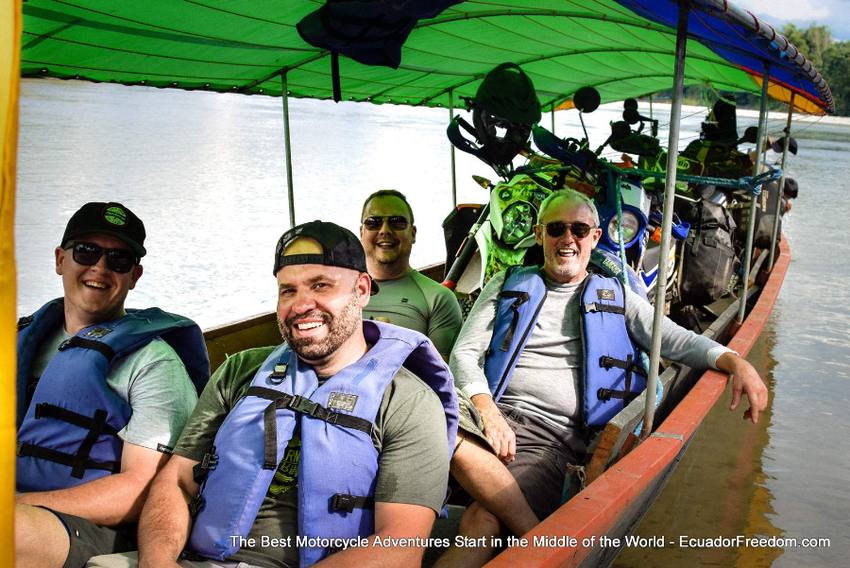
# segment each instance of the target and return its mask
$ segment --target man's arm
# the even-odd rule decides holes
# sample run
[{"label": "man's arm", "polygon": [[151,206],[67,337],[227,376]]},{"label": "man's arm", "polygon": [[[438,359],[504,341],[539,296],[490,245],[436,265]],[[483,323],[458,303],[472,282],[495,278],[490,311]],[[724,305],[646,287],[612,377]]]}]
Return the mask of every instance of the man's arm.
[{"label": "man's arm", "polygon": [[461,330],[450,358],[450,367],[455,379],[456,387],[471,400],[482,417],[485,436],[499,458],[505,461],[513,461],[516,450],[515,434],[503,417],[491,395],[484,371],[485,354],[492,336],[499,292],[504,282],[506,273],[502,272],[494,276],[483,289]]},{"label": "man's arm", "polygon": [[375,502],[375,533],[369,537],[370,546],[350,548],[330,556],[316,565],[328,568],[353,566],[374,567],[419,566],[426,548],[414,546],[405,546],[373,547],[376,538],[380,538],[383,543],[390,543],[386,539],[418,539],[424,543],[430,534],[436,514],[432,509],[418,505],[397,503]]},{"label": "man's arm", "polygon": [[[738,407],[742,393],[746,394],[750,403],[750,407],[743,416],[756,422],[759,414],[767,405],[767,388],[751,364],[728,348],[706,337],[685,329],[665,317],[662,326],[662,356],[695,368],[702,369],[709,367],[730,373],[733,386],[733,396],[730,411]],[[628,289],[626,295],[626,314],[629,332],[637,343],[645,348],[651,344],[652,319],[654,315],[652,306]]]},{"label": "man's arm", "polygon": [[152,485],[147,503],[140,518],[138,536],[140,568],[154,568],[177,566],[177,559],[187,543],[192,524],[188,504],[198,492],[198,487],[193,478],[193,467],[199,462],[180,456],[174,456],[157,476]]},{"label": "man's arm", "polygon": [[90,481],[74,487],[58,490],[17,494],[16,503],[43,506],[58,511],[82,517],[101,525],[112,526],[137,520],[151,481],[156,473],[167,462],[168,456],[157,451],[125,442],[122,454],[120,472]]},{"label": "man's arm", "polygon": [[432,297],[429,301],[431,307],[427,324],[427,335],[432,341],[440,354],[447,361],[463,324],[461,308],[453,292],[442,286],[432,286]]}]

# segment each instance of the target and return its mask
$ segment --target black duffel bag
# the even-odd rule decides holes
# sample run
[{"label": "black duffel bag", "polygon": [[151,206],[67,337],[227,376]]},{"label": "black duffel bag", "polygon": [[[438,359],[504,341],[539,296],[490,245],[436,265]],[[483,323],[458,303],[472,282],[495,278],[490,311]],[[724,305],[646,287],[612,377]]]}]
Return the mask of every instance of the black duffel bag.
[{"label": "black duffel bag", "polygon": [[723,295],[738,264],[733,246],[732,234],[735,228],[735,223],[728,211],[722,206],[710,202],[703,199],[689,207],[682,215],[691,225],[691,230],[685,243],[681,290],[683,303],[698,306],[710,304],[718,299]]}]

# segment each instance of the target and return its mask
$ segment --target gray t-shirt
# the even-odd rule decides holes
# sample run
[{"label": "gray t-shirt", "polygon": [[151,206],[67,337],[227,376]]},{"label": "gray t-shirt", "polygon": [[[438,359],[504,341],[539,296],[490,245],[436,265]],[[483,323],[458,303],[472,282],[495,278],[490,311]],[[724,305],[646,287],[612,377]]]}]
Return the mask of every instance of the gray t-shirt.
[{"label": "gray t-shirt", "polygon": [[423,333],[431,339],[440,354],[447,358],[462,325],[462,316],[460,307],[452,291],[414,270],[410,271],[399,279],[379,281],[380,292],[371,298],[363,313],[364,319],[372,319],[397,325]]},{"label": "gray t-shirt", "polygon": [[[579,417],[579,383],[583,378],[583,361],[579,313],[581,284],[557,284],[546,279],[547,296],[525,348],[518,359],[515,370],[500,402],[540,417],[560,431],[574,428]],[[484,356],[492,336],[499,291],[504,283],[505,271],[493,277],[482,291],[462,329],[451,356],[450,365],[458,389],[469,397],[490,392],[484,372]],[[662,356],[695,368],[716,368],[717,357],[730,350],[708,338],[696,334],[665,318],[662,327]],[[627,327],[630,337],[641,348],[649,350],[654,308],[644,299],[627,289],[625,302]]]},{"label": "gray t-shirt", "polygon": [[[415,504],[440,511],[445,497],[449,466],[445,414],[439,399],[432,389],[411,372],[402,367],[387,387],[373,429],[373,442],[380,453],[378,478],[374,498],[376,502]],[[290,441],[248,536],[255,539],[256,546],[242,548],[228,560],[265,566],[288,567],[298,565],[298,550],[294,547],[261,547],[261,536],[280,539],[297,534],[297,476],[301,445],[300,437]],[[248,388],[257,371],[275,347],[248,349],[230,357],[213,375],[175,449],[176,454],[198,461],[211,450],[216,433],[226,416]]]},{"label": "gray t-shirt", "polygon": [[[179,356],[166,341],[157,338],[138,350],[114,362],[106,378],[107,385],[123,400],[131,406],[132,414],[127,424],[118,434],[125,442],[155,450],[173,447],[179,436],[198,399],[195,389]],[[33,361],[32,376],[41,376],[61,343],[70,337],[60,325],[40,346]]]}]

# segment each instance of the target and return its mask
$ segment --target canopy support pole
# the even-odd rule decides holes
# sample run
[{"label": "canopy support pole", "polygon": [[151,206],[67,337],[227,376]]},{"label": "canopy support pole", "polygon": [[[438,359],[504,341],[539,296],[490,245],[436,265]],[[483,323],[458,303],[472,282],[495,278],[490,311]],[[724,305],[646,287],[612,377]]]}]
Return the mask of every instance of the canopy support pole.
[{"label": "canopy support pole", "polygon": [[778,231],[782,209],[782,200],[784,193],[786,176],[785,169],[787,156],[789,149],[792,116],[795,93],[792,91],[789,103],[785,130],[784,131],[785,136],[781,161],[781,177],[778,186],[778,193],[777,200],[774,212],[774,221],[772,231],[770,250],[768,263],[768,267],[772,268],[774,263],[775,250],[778,237]]},{"label": "canopy support pole", "polygon": [[553,102],[550,108],[551,122],[551,130],[552,134],[555,134],[555,105]]},{"label": "canopy support pole", "polygon": [[[756,195],[752,195],[752,200],[750,206],[744,253],[742,284],[742,288],[739,298],[740,304],[737,319],[738,324],[742,324],[745,317],[748,282],[750,274],[750,267],[752,260],[752,252],[757,208],[759,199]],[[769,66],[765,64],[761,97],[756,155],[756,161],[754,167],[753,176],[758,175],[761,171],[767,126],[767,104],[769,80]]]},{"label": "canopy support pole", "polygon": [[680,131],[681,113],[684,85],[684,72],[687,40],[688,18],[688,2],[680,2],[679,6],[676,45],[675,70],[668,141],[668,154],[667,158],[660,257],[657,280],[655,286],[654,314],[650,355],[649,375],[647,380],[645,416],[640,438],[647,438],[652,430],[655,411],[661,344],[661,329],[665,314],[666,286],[668,275],[668,266],[667,259],[669,255],[675,195],[678,152],[678,140]]},{"label": "canopy support pole", "polygon": [[652,94],[649,94],[649,106],[650,118],[654,118],[653,109],[653,99]]},{"label": "canopy support pole", "polygon": [[287,73],[284,69],[281,74],[283,114],[285,151],[289,214],[290,228],[295,227],[294,191],[293,182],[290,129],[288,99],[288,88]]},{"label": "canopy support pole", "polygon": [[[451,180],[452,184],[452,194],[453,206],[457,207],[457,195],[456,172],[455,149],[454,145],[450,143]],[[449,100],[448,102],[449,106],[450,122],[453,118],[454,110],[453,89],[448,91]]]}]

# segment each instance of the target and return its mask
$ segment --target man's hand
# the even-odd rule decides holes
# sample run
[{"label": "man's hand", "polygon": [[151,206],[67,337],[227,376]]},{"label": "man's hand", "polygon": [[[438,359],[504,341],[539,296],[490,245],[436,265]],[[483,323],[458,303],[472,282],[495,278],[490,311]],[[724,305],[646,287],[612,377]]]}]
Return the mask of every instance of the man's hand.
[{"label": "man's hand", "polygon": [[718,358],[717,363],[718,368],[730,374],[730,379],[732,383],[732,398],[730,410],[734,411],[738,406],[741,400],[742,393],[747,395],[750,406],[745,412],[743,418],[751,420],[754,424],[758,422],[759,413],[767,408],[768,392],[765,384],[751,364],[740,356],[730,352],[726,352]]},{"label": "man's hand", "polygon": [[484,423],[484,435],[499,459],[506,463],[514,460],[516,452],[516,438],[515,433],[504,418],[499,409],[489,394],[478,394],[470,398],[481,416]]}]

